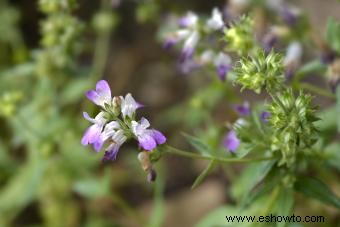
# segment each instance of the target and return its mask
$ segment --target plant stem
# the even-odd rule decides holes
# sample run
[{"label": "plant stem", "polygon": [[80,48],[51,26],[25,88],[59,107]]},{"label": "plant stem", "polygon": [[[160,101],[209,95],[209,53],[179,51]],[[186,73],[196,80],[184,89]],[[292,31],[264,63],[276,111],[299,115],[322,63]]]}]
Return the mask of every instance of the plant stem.
[{"label": "plant stem", "polygon": [[165,152],[172,154],[190,158],[195,159],[214,160],[225,163],[242,163],[257,162],[261,161],[270,160],[274,159],[274,157],[266,157],[252,158],[246,159],[228,158],[214,157],[210,156],[206,156],[195,153],[182,150],[175,148],[171,146],[167,145],[166,147],[165,145]]},{"label": "plant stem", "polygon": [[[106,66],[108,54],[110,50],[109,47],[111,35],[111,29],[103,31],[99,32],[98,31],[98,36],[96,40],[95,47],[95,51],[93,59],[93,66],[91,74],[91,79],[95,82],[101,78]],[[107,11],[108,8],[109,10],[109,1],[105,0],[101,0],[101,11]]]},{"label": "plant stem", "polygon": [[310,84],[304,83],[300,83],[302,84],[297,85],[297,87],[303,89],[308,90],[315,93],[320,95],[326,97],[333,99],[335,99],[336,98],[334,94],[329,91],[326,90],[315,86]]}]

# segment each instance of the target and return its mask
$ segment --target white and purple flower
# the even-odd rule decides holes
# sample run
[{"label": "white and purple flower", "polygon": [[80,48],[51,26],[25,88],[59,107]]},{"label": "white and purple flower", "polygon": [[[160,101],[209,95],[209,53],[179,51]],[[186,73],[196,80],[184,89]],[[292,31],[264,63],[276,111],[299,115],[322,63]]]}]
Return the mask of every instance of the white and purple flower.
[{"label": "white and purple flower", "polygon": [[214,30],[221,30],[224,26],[223,16],[221,12],[220,12],[218,8],[214,8],[212,11],[212,15],[211,18],[208,19],[206,24],[208,28],[210,28]]},{"label": "white and purple flower", "polygon": [[106,142],[108,144],[102,161],[115,160],[120,148],[128,139],[135,137],[138,139],[141,148],[145,150],[150,151],[156,148],[156,146],[166,142],[166,138],[160,131],[153,129],[147,129],[150,125],[148,121],[143,117],[140,122],[135,122],[135,113],[137,109],[143,106],[134,99],[130,93],[124,97],[120,96],[111,98],[111,91],[107,82],[101,79],[96,86],[96,90],[87,91],[87,97],[98,106],[104,107],[103,110],[95,118],[91,118],[85,111],[83,114],[85,119],[94,124],[88,128],[81,139],[81,144],[85,146],[91,144],[98,153]]},{"label": "white and purple flower", "polygon": [[149,121],[147,119],[143,118],[139,121],[141,122],[132,121],[131,124],[132,131],[133,133],[137,138],[139,142],[140,147],[141,147],[145,150],[150,151],[156,148],[156,146],[162,144],[166,142],[166,138],[160,131],[153,129],[147,129],[150,125]]},{"label": "white and purple flower", "polygon": [[249,116],[251,112],[250,106],[248,102],[244,102],[243,104],[236,105],[234,106],[234,110],[241,116]]},{"label": "white and purple flower", "polygon": [[127,116],[131,118],[132,118],[134,114],[137,109],[143,107],[143,105],[135,101],[131,94],[129,93],[122,99],[121,106],[121,112],[123,117],[125,118]]},{"label": "white and purple flower", "polygon": [[236,151],[240,144],[240,140],[238,139],[235,131],[234,130],[230,130],[225,136],[223,142],[223,146],[231,152],[235,153],[234,152]]},{"label": "white and purple flower", "polygon": [[217,73],[221,81],[225,81],[227,74],[230,70],[232,67],[231,63],[231,59],[230,56],[221,52],[215,57],[214,62],[215,68],[216,66]]},{"label": "white and purple flower", "polygon": [[93,124],[92,126],[88,127],[83,136],[81,142],[81,144],[85,146],[91,144],[93,145],[96,151],[98,151],[98,149],[96,149],[96,145],[100,140],[101,134],[106,123],[108,121],[106,115],[108,115],[104,112],[100,112],[95,118],[91,118],[88,114],[87,112],[83,112],[83,114],[84,118]]},{"label": "white and purple flower", "polygon": [[105,107],[105,104],[111,104],[112,99],[111,95],[111,91],[107,81],[103,80],[101,80],[97,82],[96,86],[96,90],[91,90],[86,93],[87,98],[94,103],[99,106]]}]

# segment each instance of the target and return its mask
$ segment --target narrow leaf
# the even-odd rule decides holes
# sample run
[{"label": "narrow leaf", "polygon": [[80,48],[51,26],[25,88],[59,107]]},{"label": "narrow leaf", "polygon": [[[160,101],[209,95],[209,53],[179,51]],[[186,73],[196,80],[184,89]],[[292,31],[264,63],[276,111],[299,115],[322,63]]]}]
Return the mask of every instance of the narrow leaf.
[{"label": "narrow leaf", "polygon": [[318,200],[326,204],[331,205],[339,209],[340,209],[340,198],[331,191],[324,183],[317,179],[309,177],[304,177],[306,178],[300,178],[295,185],[295,189],[300,192],[304,194],[305,196],[313,198]]},{"label": "narrow leaf", "polygon": [[202,183],[202,182],[214,168],[215,167],[217,162],[215,160],[211,160],[213,161],[210,161],[208,165],[196,179],[191,188],[192,189],[196,188],[198,185]]},{"label": "narrow leaf", "polygon": [[[336,108],[337,116],[340,116],[340,86],[337,86],[336,93]],[[340,117],[337,117],[337,124],[338,132],[340,132]],[[340,40],[339,41],[340,43]]]},{"label": "narrow leaf", "polygon": [[196,137],[189,135],[185,133],[183,133],[183,134],[191,145],[196,149],[197,149],[197,151],[203,155],[209,155],[213,152],[212,151],[209,145],[208,145],[200,139]]}]

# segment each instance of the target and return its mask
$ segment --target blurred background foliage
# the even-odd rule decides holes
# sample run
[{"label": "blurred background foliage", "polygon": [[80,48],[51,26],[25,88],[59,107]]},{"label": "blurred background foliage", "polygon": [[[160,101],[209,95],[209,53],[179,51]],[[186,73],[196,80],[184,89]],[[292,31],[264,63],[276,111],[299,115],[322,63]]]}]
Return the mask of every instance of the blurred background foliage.
[{"label": "blurred background foliage", "polygon": [[[121,95],[130,92],[147,107],[142,112],[152,120],[169,138],[172,144],[191,148],[181,132],[194,134],[216,149],[220,149],[219,135],[223,129],[222,123],[236,118],[236,114],[228,109],[232,103],[240,101],[237,91],[230,85],[222,85],[213,77],[202,76],[207,72],[199,72],[186,77],[179,74],[174,59],[175,53],[165,53],[156,37],[158,26],[163,14],[170,12],[182,14],[188,10],[192,10],[209,14],[213,6],[223,6],[226,1],[151,1],[116,0],[110,1],[56,0],[27,1],[21,0],[0,0],[0,7],[0,210],[0,226],[186,226],[193,226],[204,215],[213,210],[199,225],[207,226],[228,214],[237,213],[232,206],[221,206],[227,203],[232,204],[247,187],[252,176],[243,175],[243,180],[231,187],[230,181],[237,176],[242,166],[236,166],[231,170],[229,166],[220,167],[199,187],[191,191],[189,189],[199,171],[205,166],[206,161],[192,161],[174,157],[165,158],[156,164],[159,179],[153,184],[149,184],[138,162],[136,145],[126,144],[115,163],[101,163],[101,155],[81,146],[80,139],[87,124],[81,117],[82,110],[95,111],[83,94],[102,77],[109,81],[114,95]],[[332,12],[336,15],[340,10],[334,1],[321,11],[319,1],[299,1],[309,14],[318,13],[311,18],[311,26],[323,34],[327,15]],[[306,214],[305,207],[309,207],[317,215],[325,215],[329,227],[340,221],[338,212],[312,201],[299,206],[299,214]],[[334,190],[340,192],[338,172],[331,181]],[[334,112],[329,114],[329,129],[331,134],[336,118]],[[255,99],[246,91],[244,96],[251,101]],[[329,100],[321,100],[322,106],[328,106]],[[338,150],[338,146],[328,148]],[[229,192],[236,195],[229,197]],[[209,81],[209,87],[204,85]],[[246,170],[252,172],[251,167]]]}]

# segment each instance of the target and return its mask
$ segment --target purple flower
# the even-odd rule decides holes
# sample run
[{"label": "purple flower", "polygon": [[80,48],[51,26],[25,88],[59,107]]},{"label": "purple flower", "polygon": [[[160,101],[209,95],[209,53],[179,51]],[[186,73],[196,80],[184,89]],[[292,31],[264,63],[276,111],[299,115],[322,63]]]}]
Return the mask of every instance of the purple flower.
[{"label": "purple flower", "polygon": [[217,73],[221,81],[225,81],[227,73],[230,71],[231,67],[231,58],[227,55],[223,53],[219,53],[214,60],[214,64],[217,70]]},{"label": "purple flower", "polygon": [[260,114],[262,115],[260,116],[262,121],[267,123],[270,116],[271,116],[270,112],[266,111],[264,111]]},{"label": "purple flower", "polygon": [[183,62],[187,60],[192,58],[195,48],[198,42],[200,37],[198,32],[197,31],[193,31],[190,35],[185,41],[183,46],[180,58],[180,62]]},{"label": "purple flower", "polygon": [[136,109],[143,107],[143,105],[135,101],[131,94],[129,92],[122,100],[121,107],[121,111],[124,118],[127,116],[131,118],[135,113]]},{"label": "purple flower", "polygon": [[195,13],[191,12],[187,12],[187,14],[179,19],[178,21],[178,25],[182,27],[192,27],[196,26],[198,20],[198,16]]},{"label": "purple flower", "polygon": [[88,144],[92,144],[96,150],[96,151],[100,151],[95,148],[97,148],[96,144],[100,141],[101,134],[104,126],[106,124],[107,120],[105,117],[106,114],[104,112],[100,112],[95,118],[91,118],[86,112],[83,112],[83,115],[85,119],[94,124],[88,128],[85,132],[82,138],[81,143],[82,145],[87,146]]},{"label": "purple flower", "polygon": [[250,106],[248,102],[246,102],[240,105],[235,105],[234,108],[235,111],[239,113],[238,114],[242,116],[246,116],[250,115]]},{"label": "purple flower", "polygon": [[112,101],[111,95],[111,91],[107,81],[103,80],[101,80],[97,82],[96,86],[96,90],[91,90],[86,93],[87,98],[91,101],[97,105],[104,107],[104,104],[111,104],[111,99]]},{"label": "purple flower", "polygon": [[300,12],[299,11],[297,8],[287,7],[289,6],[283,6],[280,13],[281,13],[281,16],[284,22],[290,26],[295,26],[297,21],[297,18]]},{"label": "purple flower", "polygon": [[144,118],[142,118],[139,122],[133,121],[131,122],[131,126],[133,134],[137,137],[140,146],[145,150],[150,151],[156,148],[156,146],[162,144],[166,142],[166,138],[160,131],[153,129],[147,129],[150,125],[148,120]]},{"label": "purple flower", "polygon": [[240,144],[240,140],[238,139],[234,130],[230,130],[226,135],[223,141],[223,146],[227,149],[232,152],[234,152],[236,151]]},{"label": "purple flower", "polygon": [[110,161],[108,160],[114,161],[116,158],[118,153],[121,146],[127,139],[125,135],[123,130],[119,129],[119,130],[113,132],[111,136],[112,142],[106,150],[104,155],[103,157],[103,161]]}]

